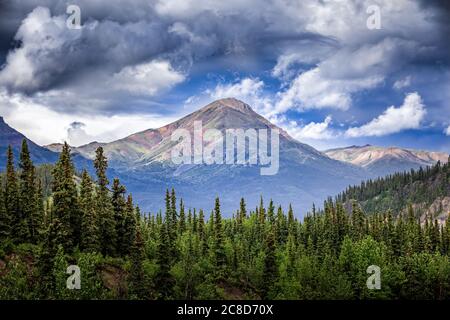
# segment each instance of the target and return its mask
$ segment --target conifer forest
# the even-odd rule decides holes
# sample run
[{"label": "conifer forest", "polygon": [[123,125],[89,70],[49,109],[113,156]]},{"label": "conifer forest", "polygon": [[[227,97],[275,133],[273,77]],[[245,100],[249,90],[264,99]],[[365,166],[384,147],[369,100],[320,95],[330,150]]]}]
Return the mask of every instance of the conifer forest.
[{"label": "conifer forest", "polygon": [[[27,144],[24,139],[19,159],[15,159],[10,147],[7,152],[6,170],[1,174],[0,207],[0,299],[140,299],[144,300],[201,299],[301,299],[312,300],[335,299],[450,299],[450,223],[438,221],[435,217],[421,214],[413,204],[430,197],[430,189],[436,197],[450,194],[450,176],[449,163],[396,174],[352,187],[308,212],[303,219],[299,219],[291,207],[283,208],[269,199],[262,199],[256,208],[247,207],[244,195],[234,212],[222,212],[220,199],[210,195],[214,208],[211,213],[189,207],[189,199],[180,199],[174,189],[166,190],[164,208],[157,212],[142,212],[119,179],[109,180],[107,176],[108,161],[101,146],[97,149],[94,164],[96,174],[92,176],[86,171],[76,173],[69,146],[65,144],[56,165],[34,166]],[[68,266],[77,266],[81,281],[75,289],[68,289]],[[368,285],[371,265],[378,268],[380,279],[376,289]]]}]

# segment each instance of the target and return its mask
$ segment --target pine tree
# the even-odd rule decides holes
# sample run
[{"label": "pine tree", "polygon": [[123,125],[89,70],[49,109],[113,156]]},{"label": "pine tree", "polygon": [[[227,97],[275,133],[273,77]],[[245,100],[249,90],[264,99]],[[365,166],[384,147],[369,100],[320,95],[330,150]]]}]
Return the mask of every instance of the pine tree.
[{"label": "pine tree", "polygon": [[10,226],[11,238],[18,242],[24,241],[18,237],[18,231],[21,225],[21,218],[19,214],[19,203],[18,184],[16,172],[14,166],[14,157],[13,152],[11,146],[8,146],[7,153],[6,181],[5,184],[5,197],[6,221],[10,221]]},{"label": "pine tree", "polygon": [[278,243],[285,243],[286,240],[288,235],[287,222],[281,206],[279,206],[277,211],[276,226],[277,224],[276,235],[276,239]]},{"label": "pine tree", "polygon": [[185,231],[186,225],[185,210],[182,198],[180,201],[180,209],[178,225],[178,231],[180,235]]},{"label": "pine tree", "polygon": [[126,206],[125,210],[124,225],[123,232],[124,230],[123,238],[123,242],[120,248],[124,255],[128,255],[131,251],[134,241],[133,241],[136,237],[137,228],[136,224],[136,220],[134,212],[134,207],[132,197],[130,193],[127,198]]},{"label": "pine tree", "polygon": [[295,234],[295,220],[293,211],[292,206],[293,205],[289,204],[288,216],[288,220],[287,222],[288,226],[288,230],[289,234]]},{"label": "pine tree", "polygon": [[52,188],[53,194],[53,198],[52,215],[57,219],[59,223],[55,225],[57,233],[65,252],[71,252],[73,247],[79,244],[80,233],[81,229],[81,216],[78,209],[78,201],[76,185],[74,181],[74,169],[70,154],[70,149],[67,143],[65,143],[62,150],[60,157],[53,171],[54,180]]},{"label": "pine tree", "polygon": [[36,211],[35,210],[36,217],[32,220],[36,222],[38,237],[38,241],[39,243],[42,239],[43,234],[45,226],[44,222],[45,216],[44,198],[43,193],[42,184],[40,179],[37,180],[37,185],[35,199],[35,203]]},{"label": "pine tree", "polygon": [[268,221],[269,221],[271,225],[273,225],[275,221],[275,216],[274,209],[275,211],[273,200],[271,199],[269,203],[269,205],[267,213]]},{"label": "pine tree", "polygon": [[204,212],[201,208],[199,212],[198,225],[198,234],[201,245],[201,253],[203,254],[205,253],[207,249],[207,245],[206,238],[205,227]]},{"label": "pine tree", "polygon": [[131,254],[131,267],[129,279],[131,288],[131,293],[137,297],[142,299],[146,297],[146,287],[144,281],[144,276],[143,263],[145,259],[144,248],[144,242],[141,233],[138,228],[136,233],[135,240],[132,247]]},{"label": "pine tree", "polygon": [[275,228],[271,227],[266,239],[265,246],[265,254],[263,275],[262,296],[263,299],[267,299],[271,298],[270,292],[277,280],[277,273],[278,269],[277,268],[275,250],[276,250],[275,243],[275,238],[274,229]]},{"label": "pine tree", "polygon": [[61,242],[61,232],[62,228],[61,223],[57,217],[51,217],[48,225],[43,235],[44,239],[42,247],[38,257],[37,265],[39,276],[39,283],[38,281],[39,292],[42,298],[46,298],[51,297],[55,289],[55,284],[53,274],[54,259],[58,249],[58,246]]},{"label": "pine tree", "polygon": [[23,139],[19,165],[20,169],[21,169],[19,179],[19,207],[21,220],[17,235],[25,241],[28,241],[36,244],[39,239],[39,230],[41,223],[41,217],[36,208],[36,200],[35,196],[37,192],[35,168],[31,159],[26,139]]},{"label": "pine tree", "polygon": [[0,243],[4,243],[10,237],[11,233],[11,220],[9,215],[7,212],[5,205],[5,199],[4,195],[3,186],[0,186]]},{"label": "pine tree", "polygon": [[114,256],[116,252],[116,243],[117,243],[114,214],[108,188],[109,181],[106,174],[108,163],[101,146],[96,151],[96,158],[94,162],[94,166],[96,170],[97,178],[96,206],[96,210],[99,221],[99,238],[101,250],[104,255]]},{"label": "pine tree", "polygon": [[363,238],[365,231],[365,219],[364,215],[357,202],[355,200],[352,204],[352,217],[353,239],[357,240],[361,240]]},{"label": "pine tree", "polygon": [[260,198],[260,203],[258,213],[258,218],[260,225],[264,225],[266,218],[266,209],[265,211],[262,195]]},{"label": "pine tree", "polygon": [[170,255],[171,247],[168,222],[172,219],[166,214],[164,223],[161,226],[159,234],[159,240],[156,255],[156,259],[159,267],[158,272],[156,276],[155,283],[159,294],[159,298],[164,300],[172,298],[173,293],[173,279],[170,273],[172,258]]},{"label": "pine tree", "polygon": [[126,209],[125,194],[126,190],[124,186],[120,184],[120,180],[116,178],[113,180],[112,193],[112,205],[114,216],[115,223],[116,243],[116,250],[118,255],[122,256],[127,254],[129,249],[128,247],[128,243],[125,243],[125,229]]},{"label": "pine tree", "polygon": [[225,267],[226,262],[226,258],[224,246],[224,238],[222,222],[221,214],[220,209],[220,202],[218,196],[215,200],[214,215],[214,246],[215,260],[216,266],[219,272]]},{"label": "pine tree", "polygon": [[80,245],[81,249],[89,252],[93,252],[100,251],[99,242],[99,224],[96,213],[95,208],[95,203],[93,191],[93,186],[91,178],[86,170],[83,170],[82,174],[82,178],[80,188],[80,199],[79,204],[82,217],[81,237],[81,241]]},{"label": "pine tree", "polygon": [[238,213],[236,217],[237,227],[238,232],[241,232],[242,230],[242,226],[243,222],[247,217],[247,213],[246,206],[244,198],[241,198],[240,203],[240,207]]}]

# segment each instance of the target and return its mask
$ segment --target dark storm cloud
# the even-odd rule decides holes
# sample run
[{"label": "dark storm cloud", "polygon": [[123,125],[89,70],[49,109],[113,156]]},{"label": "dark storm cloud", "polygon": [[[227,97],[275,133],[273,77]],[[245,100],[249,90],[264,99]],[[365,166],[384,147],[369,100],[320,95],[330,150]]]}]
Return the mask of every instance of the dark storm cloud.
[{"label": "dark storm cloud", "polygon": [[[408,63],[434,64],[437,60],[448,64],[448,45],[443,40],[448,23],[448,5],[423,0],[419,3],[429,14],[426,18],[416,12],[413,1],[392,12],[382,11],[383,30],[370,32],[365,25],[367,7],[371,1],[247,1],[136,0],[132,1],[119,0],[103,1],[81,0],[76,1],[38,0],[15,1],[6,0],[0,12],[0,55],[9,51],[9,56],[0,74],[0,86],[11,92],[29,95],[41,103],[59,111],[80,112],[100,111],[113,113],[123,111],[126,104],[126,112],[135,112],[149,108],[158,108],[158,104],[149,98],[183,81],[193,69],[218,68],[228,65],[240,69],[269,61],[280,68],[279,75],[296,74],[307,65],[320,64],[321,72],[317,80],[328,81],[332,90],[339,91],[349,88],[346,81],[358,81],[371,74],[383,80],[387,74],[401,69],[408,70]],[[154,88],[147,95],[140,90],[142,84],[136,83],[136,90],[128,83],[133,73],[143,71],[148,73],[148,79],[161,78],[162,84],[152,83]],[[82,30],[69,30],[65,24],[67,4],[76,4],[81,8]],[[126,91],[116,85],[121,82],[129,85]],[[341,81],[335,89],[334,80]],[[153,61],[160,61],[155,65],[147,65]],[[144,64],[139,70],[131,68]]]},{"label": "dark storm cloud", "polygon": [[[81,1],[70,2],[80,6],[84,28],[80,30],[69,30],[64,25],[66,1],[24,1],[18,2],[8,1],[6,11],[1,14],[8,25],[8,29],[1,37],[5,49],[14,29],[16,29],[15,40],[22,42],[23,58],[30,62],[30,73],[4,69],[3,73],[11,73],[10,77],[4,76],[0,81],[10,91],[30,94],[64,86],[76,81],[87,72],[91,74],[110,74],[120,71],[124,66],[132,65],[157,58],[169,60],[178,70],[186,71],[196,62],[237,53],[257,57],[262,51],[266,54],[279,43],[307,38],[324,38],[308,32],[270,28],[274,25],[266,15],[257,11],[247,14],[231,10],[213,11],[208,8],[187,15],[178,13],[174,16],[160,8],[158,15],[154,10],[162,4],[150,1],[109,1],[105,2]],[[37,32],[33,29],[39,21],[43,23]],[[15,54],[11,49],[11,57]]]}]

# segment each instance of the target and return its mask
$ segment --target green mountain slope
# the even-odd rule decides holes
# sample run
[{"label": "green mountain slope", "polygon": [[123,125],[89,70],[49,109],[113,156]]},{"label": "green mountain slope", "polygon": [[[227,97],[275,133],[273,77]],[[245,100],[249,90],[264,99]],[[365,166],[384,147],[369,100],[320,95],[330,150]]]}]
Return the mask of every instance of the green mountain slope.
[{"label": "green mountain slope", "polygon": [[437,218],[442,221],[447,217],[450,211],[450,166],[448,162],[444,165],[439,162],[436,165],[407,172],[390,175],[384,178],[380,178],[364,182],[357,186],[350,187],[344,192],[338,195],[337,199],[342,202],[349,203],[353,200],[357,200],[366,213],[384,212],[390,210],[395,214],[405,212],[410,204],[414,207],[416,215],[420,215],[422,219],[427,215],[432,218]]}]

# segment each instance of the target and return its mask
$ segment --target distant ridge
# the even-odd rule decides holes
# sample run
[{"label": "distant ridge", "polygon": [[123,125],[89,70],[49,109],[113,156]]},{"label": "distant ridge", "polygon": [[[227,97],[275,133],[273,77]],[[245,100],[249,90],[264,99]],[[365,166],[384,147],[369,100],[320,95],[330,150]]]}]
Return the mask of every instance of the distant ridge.
[{"label": "distant ridge", "polygon": [[390,173],[408,170],[415,168],[424,167],[433,165],[439,161],[443,163],[448,161],[449,154],[442,152],[434,152],[394,147],[383,147],[368,145],[362,146],[353,146],[341,148],[337,148],[324,151],[325,154],[334,159],[360,166],[367,169],[374,174],[379,176],[383,176]]}]

